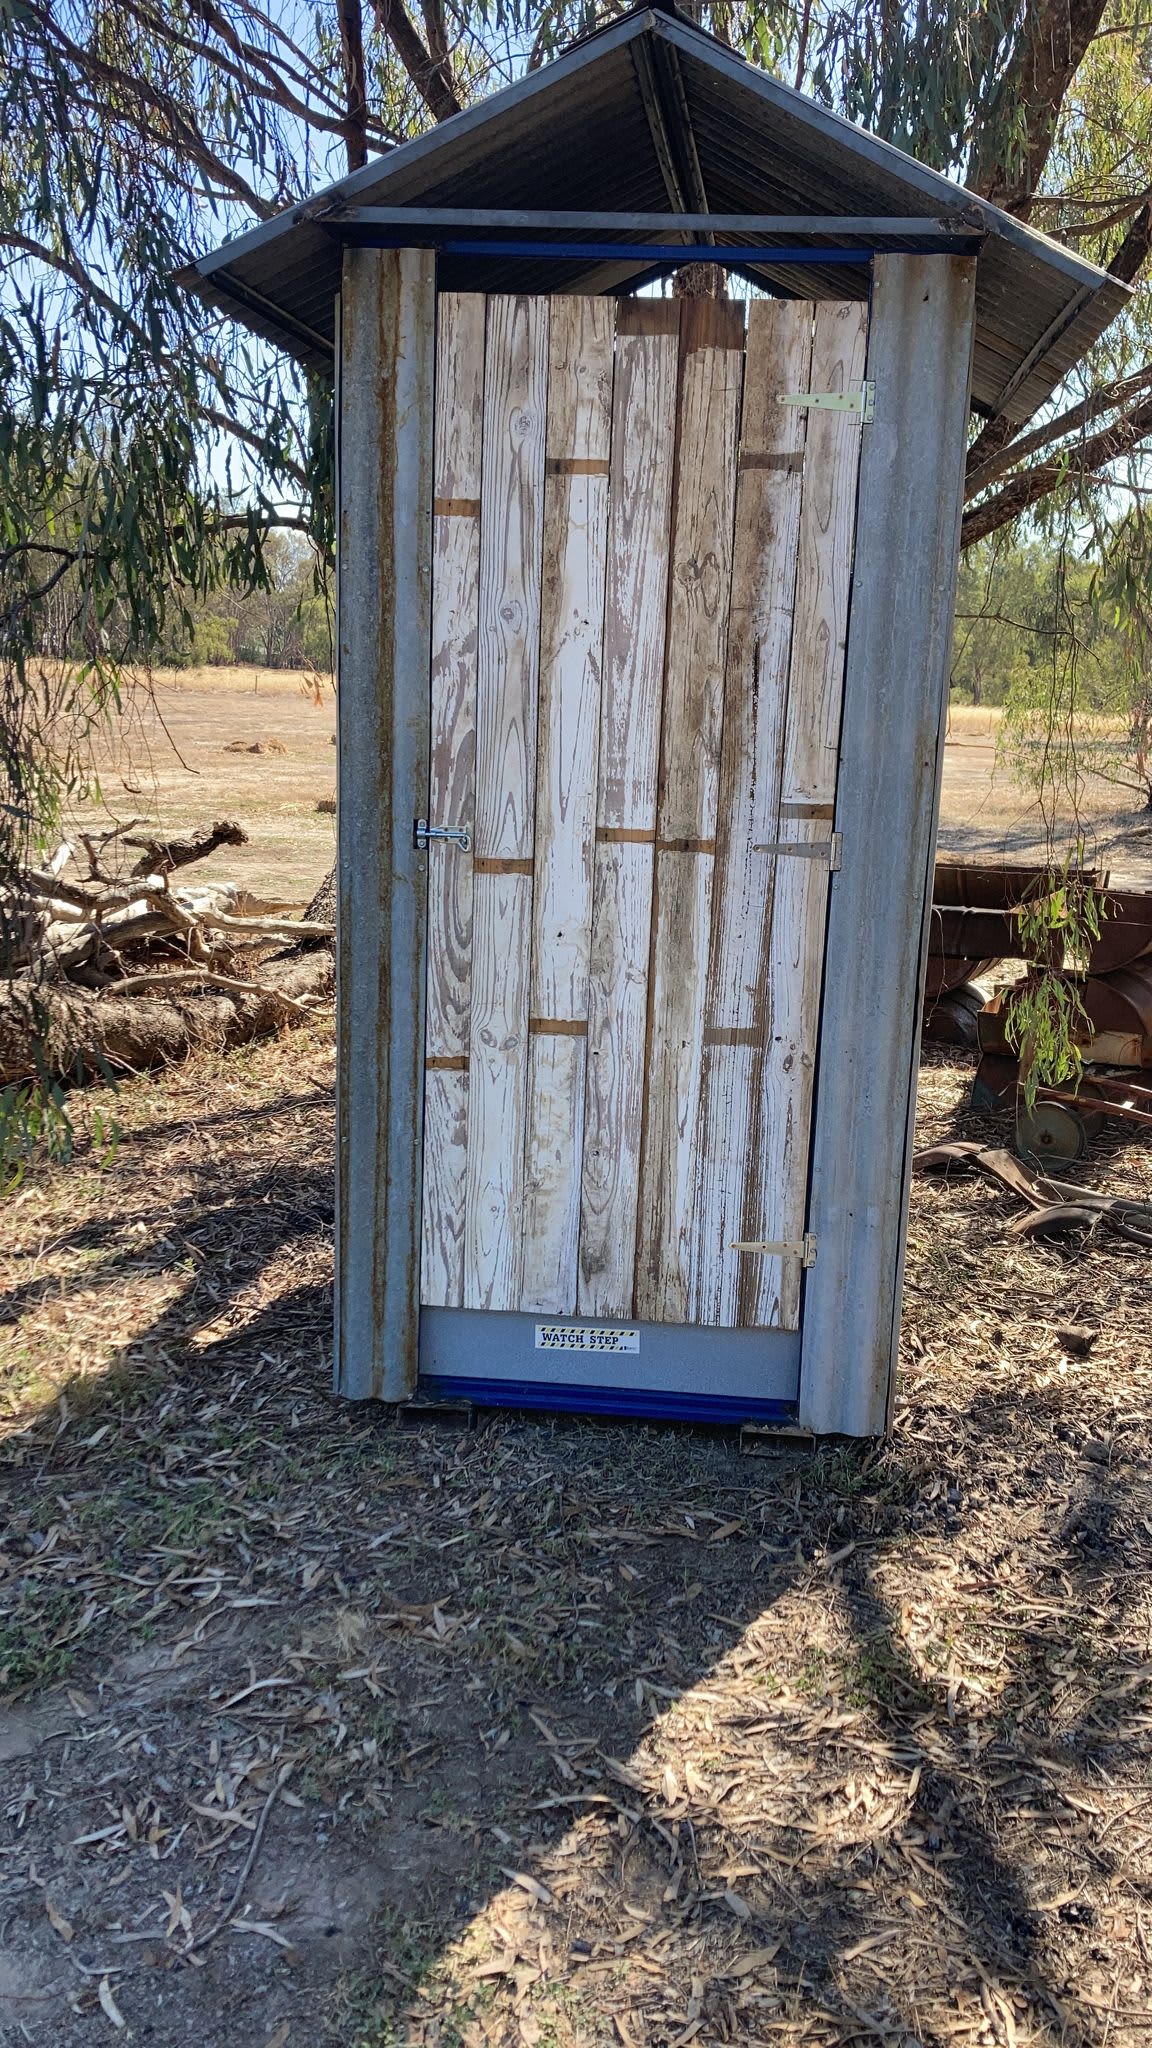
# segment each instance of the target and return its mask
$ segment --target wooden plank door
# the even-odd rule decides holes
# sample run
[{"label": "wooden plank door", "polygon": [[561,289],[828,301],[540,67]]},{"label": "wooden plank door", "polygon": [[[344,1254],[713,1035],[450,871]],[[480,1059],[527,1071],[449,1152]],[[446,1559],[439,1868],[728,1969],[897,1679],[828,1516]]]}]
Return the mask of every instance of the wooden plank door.
[{"label": "wooden plank door", "polygon": [[439,315],[435,479],[430,820],[469,831],[472,845],[432,844],[422,1297],[426,1305],[709,1327],[799,1328],[809,1150],[861,415],[780,401],[858,387],[864,371],[865,313],[860,305],[443,297]]}]

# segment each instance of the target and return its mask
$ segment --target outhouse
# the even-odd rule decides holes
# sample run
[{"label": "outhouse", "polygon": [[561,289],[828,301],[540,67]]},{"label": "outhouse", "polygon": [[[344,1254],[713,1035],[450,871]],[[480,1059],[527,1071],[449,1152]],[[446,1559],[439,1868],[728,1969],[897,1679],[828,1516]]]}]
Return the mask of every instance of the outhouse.
[{"label": "outhouse", "polygon": [[[786,86],[665,8],[646,7],[198,263],[202,296],[337,383],[340,953],[336,1385],[352,1398],[468,1397],[484,1404],[785,1424],[864,1436],[887,1425],[897,1339],[924,958],[969,417],[1029,418],[1119,308],[1123,284]],[[722,264],[735,282],[728,298],[664,295],[659,282],[700,261]]]}]

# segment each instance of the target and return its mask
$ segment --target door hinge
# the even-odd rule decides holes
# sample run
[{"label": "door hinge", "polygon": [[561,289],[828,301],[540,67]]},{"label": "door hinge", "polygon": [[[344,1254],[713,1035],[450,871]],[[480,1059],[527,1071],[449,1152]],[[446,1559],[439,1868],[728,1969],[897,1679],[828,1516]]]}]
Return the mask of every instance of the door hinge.
[{"label": "door hinge", "polygon": [[466,826],[431,826],[426,819],[421,818],[414,821],[414,842],[417,850],[425,851],[432,842],[454,844],[467,853],[471,847],[470,829]]},{"label": "door hinge", "polygon": [[875,416],[875,385],[873,381],[865,381],[859,388],[843,391],[779,393],[778,403],[809,409],[840,412],[859,412],[863,425],[872,423]]},{"label": "door hinge", "polygon": [[807,1232],[798,1240],[731,1241],[729,1249],[738,1253],[770,1256],[799,1258],[803,1268],[810,1268],[815,1264],[817,1255],[817,1241],[815,1233]]},{"label": "door hinge", "polygon": [[755,853],[774,856],[789,856],[819,860],[827,865],[830,872],[839,872],[842,866],[842,834],[835,830],[827,840],[818,842],[784,841],[754,844],[751,850]]}]

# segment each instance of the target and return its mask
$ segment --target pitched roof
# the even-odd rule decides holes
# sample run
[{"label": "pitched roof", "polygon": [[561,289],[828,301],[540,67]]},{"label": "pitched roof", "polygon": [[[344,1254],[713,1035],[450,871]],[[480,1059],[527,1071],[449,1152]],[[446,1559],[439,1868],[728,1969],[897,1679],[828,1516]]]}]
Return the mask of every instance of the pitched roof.
[{"label": "pitched roof", "polygon": [[[664,7],[647,5],[420,137],[389,151],[309,200],[204,256],[181,275],[202,297],[319,371],[331,371],[341,250],[337,224],[316,219],[325,208],[383,206],[694,212],[956,219],[984,236],[978,255],[973,400],[980,411],[1022,421],[1034,412],[1125,303],[1129,288],[1069,250],[788,87]],[[493,257],[442,255],[440,281],[453,289],[622,291],[654,274],[652,259],[558,264],[530,256]],[[867,289],[867,268],[793,267],[768,260],[738,266],[761,287],[799,297],[860,297]],[[720,247],[764,242],[767,252],[774,237],[724,231],[714,237]],[[900,240],[878,236],[871,246],[900,247]],[[652,232],[610,238],[652,242]],[[675,267],[677,242],[671,240],[667,269]]]}]

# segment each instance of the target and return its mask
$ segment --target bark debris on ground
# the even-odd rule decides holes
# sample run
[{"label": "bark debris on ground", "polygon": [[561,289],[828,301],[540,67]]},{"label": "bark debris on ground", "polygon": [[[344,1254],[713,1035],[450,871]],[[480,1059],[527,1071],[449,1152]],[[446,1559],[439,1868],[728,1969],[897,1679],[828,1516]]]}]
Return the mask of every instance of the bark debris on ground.
[{"label": "bark debris on ground", "polygon": [[[282,1039],[91,1094],[75,1110],[91,1131],[70,1166],[36,1168],[0,1213],[5,1306],[0,1463],[0,2042],[260,2048],[437,2044],[439,2048],[678,2048],[697,2043],[975,2043],[977,2048],[1148,2042],[1152,2013],[1151,1308],[1147,1251],[1115,1240],[1051,1245],[1011,1238],[1012,1197],[978,1180],[915,1182],[898,1427],[888,1446],[834,1445],[751,1460],[719,1433],[494,1417],[471,1432],[408,1429],[330,1398],[331,1027],[308,1024]],[[966,1112],[970,1069],[933,1059],[923,1073],[919,1141],[1007,1141],[1003,1121]],[[1084,1169],[1094,1187],[1149,1198],[1152,1150],[1114,1130]],[[1098,1331],[1082,1357],[1064,1348],[1068,1329]]]}]

